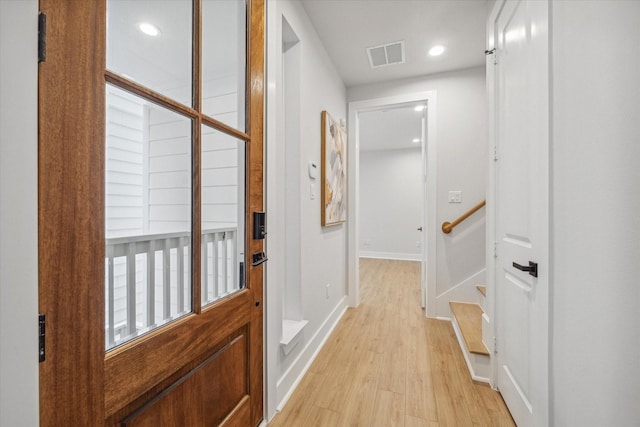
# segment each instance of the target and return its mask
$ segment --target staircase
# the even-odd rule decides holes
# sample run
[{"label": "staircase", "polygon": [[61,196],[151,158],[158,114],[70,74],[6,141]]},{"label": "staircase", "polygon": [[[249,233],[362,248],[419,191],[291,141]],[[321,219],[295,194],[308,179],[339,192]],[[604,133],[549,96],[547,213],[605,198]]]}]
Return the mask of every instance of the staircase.
[{"label": "staircase", "polygon": [[488,319],[484,312],[483,308],[484,300],[486,296],[486,286],[480,285],[476,287],[478,291],[482,302],[482,304],[450,301],[449,303],[453,316],[452,323],[472,378],[473,380],[490,383],[491,365],[490,352],[483,338],[483,323],[488,322]]}]

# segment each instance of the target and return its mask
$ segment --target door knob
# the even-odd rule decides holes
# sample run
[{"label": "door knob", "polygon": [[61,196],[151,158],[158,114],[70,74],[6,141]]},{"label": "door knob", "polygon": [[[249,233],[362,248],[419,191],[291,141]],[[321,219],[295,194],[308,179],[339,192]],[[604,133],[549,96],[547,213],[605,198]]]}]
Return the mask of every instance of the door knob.
[{"label": "door knob", "polygon": [[512,263],[512,266],[520,271],[529,272],[529,276],[530,275],[534,277],[538,277],[538,264],[534,262],[529,261],[529,265],[528,266],[524,266],[519,264],[515,262]]},{"label": "door knob", "polygon": [[416,229],[419,231],[423,231],[423,227],[421,226]]}]

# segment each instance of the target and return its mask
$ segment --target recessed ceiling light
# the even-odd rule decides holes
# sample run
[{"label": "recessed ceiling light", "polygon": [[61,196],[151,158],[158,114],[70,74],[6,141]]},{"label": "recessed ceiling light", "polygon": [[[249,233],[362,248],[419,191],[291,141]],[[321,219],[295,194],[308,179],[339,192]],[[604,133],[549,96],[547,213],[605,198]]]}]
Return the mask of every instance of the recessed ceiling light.
[{"label": "recessed ceiling light", "polygon": [[147,35],[152,37],[156,37],[160,35],[160,29],[156,26],[150,23],[146,22],[142,22],[138,24],[138,29],[143,33]]},{"label": "recessed ceiling light", "polygon": [[420,142],[420,138],[414,138],[412,141],[412,142],[417,144],[418,143]]},{"label": "recessed ceiling light", "polygon": [[436,45],[431,48],[428,53],[429,53],[430,56],[438,56],[442,54],[445,50],[444,46],[440,45]]},{"label": "recessed ceiling light", "polygon": [[423,105],[419,105],[414,108],[414,109],[416,112],[420,112],[424,110],[425,108],[425,106]]}]

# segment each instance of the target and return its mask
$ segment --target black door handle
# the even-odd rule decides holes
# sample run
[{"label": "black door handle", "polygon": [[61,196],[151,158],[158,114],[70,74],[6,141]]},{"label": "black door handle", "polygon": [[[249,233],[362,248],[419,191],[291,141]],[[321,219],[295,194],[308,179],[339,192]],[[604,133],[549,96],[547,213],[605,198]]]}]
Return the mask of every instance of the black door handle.
[{"label": "black door handle", "polygon": [[534,277],[538,277],[538,264],[534,262],[529,261],[529,265],[527,266],[523,266],[515,262],[512,263],[512,266],[520,271],[529,272],[529,276],[530,275]]},{"label": "black door handle", "polygon": [[416,229],[419,231],[423,231],[423,227],[421,226]]}]

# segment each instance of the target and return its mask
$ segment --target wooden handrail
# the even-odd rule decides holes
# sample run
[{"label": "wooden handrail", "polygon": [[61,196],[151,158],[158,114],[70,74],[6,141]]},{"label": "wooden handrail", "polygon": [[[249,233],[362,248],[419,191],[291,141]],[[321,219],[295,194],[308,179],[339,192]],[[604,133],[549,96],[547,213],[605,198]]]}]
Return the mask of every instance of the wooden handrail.
[{"label": "wooden handrail", "polygon": [[442,225],[442,230],[445,234],[449,234],[453,229],[454,227],[458,225],[474,213],[486,205],[486,200],[483,201],[476,205],[468,211],[452,222],[444,222]]}]

